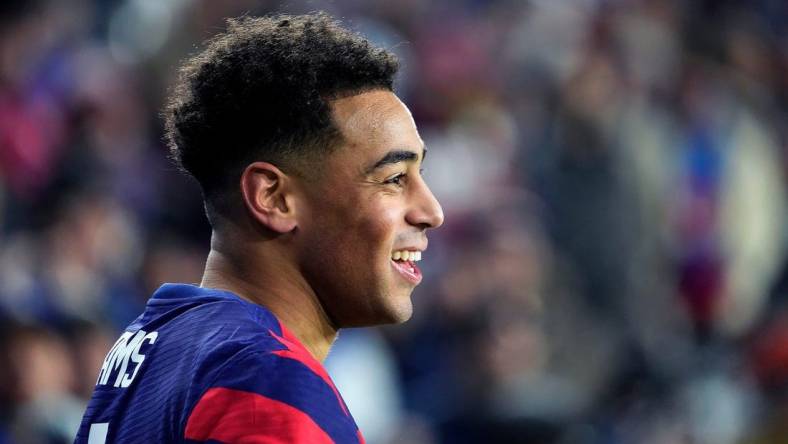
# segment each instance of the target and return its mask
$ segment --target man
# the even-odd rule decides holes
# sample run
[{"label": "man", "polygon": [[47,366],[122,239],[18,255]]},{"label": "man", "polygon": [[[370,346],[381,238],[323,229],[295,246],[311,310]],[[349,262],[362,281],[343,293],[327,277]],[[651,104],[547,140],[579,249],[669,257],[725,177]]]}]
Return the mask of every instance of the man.
[{"label": "man", "polygon": [[106,358],[75,442],[181,442],[350,443],[364,440],[322,364],[339,328],[401,322],[412,316],[411,293],[422,277],[416,263],[427,246],[426,230],[442,225],[442,210],[419,173],[425,151],[409,111],[391,90],[397,67],[396,57],[343,28],[324,14],[230,20],[228,31],[211,40],[204,51],[186,63],[166,111],[166,128],[174,159],[200,183],[213,233],[202,285],[164,284],[151,298],[144,313],[128,327]]}]

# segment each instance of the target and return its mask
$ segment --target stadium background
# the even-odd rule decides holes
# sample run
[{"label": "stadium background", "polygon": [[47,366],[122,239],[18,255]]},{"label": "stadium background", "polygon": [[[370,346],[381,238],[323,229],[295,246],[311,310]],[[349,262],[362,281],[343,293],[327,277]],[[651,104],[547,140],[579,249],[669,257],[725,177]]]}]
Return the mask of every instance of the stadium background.
[{"label": "stadium background", "polygon": [[247,13],[327,11],[399,54],[404,64],[397,91],[411,107],[429,151],[425,172],[446,213],[446,225],[433,233],[424,262],[425,282],[414,292],[415,317],[404,326],[342,331],[327,364],[370,443],[732,444],[788,443],[788,270],[785,215],[788,160],[788,3],[782,0],[733,1],[607,0],[316,1],[102,0],[4,0],[0,10],[0,443],[70,443],[104,355],[120,330],[140,312],[150,292],[164,281],[198,282],[210,238],[196,186],[167,163],[159,111],[178,62],[225,25],[222,18]]}]

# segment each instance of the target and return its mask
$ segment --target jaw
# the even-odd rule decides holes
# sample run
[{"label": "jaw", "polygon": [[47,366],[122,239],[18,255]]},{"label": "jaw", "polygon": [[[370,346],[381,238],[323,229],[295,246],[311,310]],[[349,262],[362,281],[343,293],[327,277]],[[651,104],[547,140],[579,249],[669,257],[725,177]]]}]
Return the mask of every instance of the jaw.
[{"label": "jaw", "polygon": [[385,300],[379,304],[380,311],[377,316],[377,324],[397,324],[405,322],[411,318],[413,311],[412,299],[411,298],[412,287],[403,288],[398,286],[392,292],[385,296]]},{"label": "jaw", "polygon": [[[333,325],[338,329],[400,323],[410,318],[412,311],[412,304],[410,298],[414,285],[405,280],[388,260],[384,267],[378,266],[373,270],[362,272],[356,264],[325,261],[314,263],[309,267],[309,285],[313,286],[317,299]],[[366,262],[373,263],[374,259]]]},{"label": "jaw", "polygon": [[340,328],[402,323],[411,318],[413,312],[411,293],[421,280],[421,272],[415,267],[411,273],[400,269],[405,263],[396,264],[391,258],[395,239],[394,235],[382,237],[373,247],[371,242],[366,250],[362,246],[354,251],[341,246],[352,245],[353,238],[348,235],[348,231],[361,232],[352,223],[350,229],[330,231],[338,232],[338,236],[328,237],[322,234],[316,235],[320,230],[307,230],[311,236],[299,239],[299,268],[306,279],[306,284],[313,289],[319,302],[334,326]]},{"label": "jaw", "polygon": [[358,293],[356,298],[350,298],[357,301],[356,310],[351,310],[350,316],[346,317],[343,327],[363,327],[388,324],[398,324],[408,320],[412,317],[413,308],[411,296],[416,285],[404,278],[400,272],[396,270],[390,260],[386,260],[385,267],[377,273],[378,278],[377,282],[368,282],[367,290]]}]

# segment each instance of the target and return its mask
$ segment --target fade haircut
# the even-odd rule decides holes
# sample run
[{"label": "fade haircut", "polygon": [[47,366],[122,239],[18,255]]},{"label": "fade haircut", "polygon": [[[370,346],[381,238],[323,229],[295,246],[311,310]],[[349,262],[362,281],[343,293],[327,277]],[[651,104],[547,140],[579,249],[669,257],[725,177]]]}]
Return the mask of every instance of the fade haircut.
[{"label": "fade haircut", "polygon": [[331,117],[330,101],[375,89],[393,90],[393,80],[398,68],[396,56],[384,49],[375,47],[362,36],[348,30],[324,12],[298,16],[285,15],[229,19],[227,31],[210,39],[203,51],[185,62],[164,111],[166,137],[172,158],[180,168],[193,176],[202,187],[209,219],[214,224],[214,212],[224,213],[239,194],[239,180],[244,168],[253,161],[271,162],[288,174],[309,175],[304,169],[305,162],[330,152],[342,139]]}]

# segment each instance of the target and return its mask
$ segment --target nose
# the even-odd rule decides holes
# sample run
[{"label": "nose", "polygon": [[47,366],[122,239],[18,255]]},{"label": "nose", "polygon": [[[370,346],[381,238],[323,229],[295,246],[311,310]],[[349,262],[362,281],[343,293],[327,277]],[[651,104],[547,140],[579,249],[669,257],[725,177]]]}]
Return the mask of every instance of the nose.
[{"label": "nose", "polygon": [[410,224],[417,226],[424,230],[431,228],[436,228],[443,224],[444,218],[442,207],[429,188],[423,179],[419,178],[417,187],[414,189],[413,204],[407,214],[406,218]]}]

